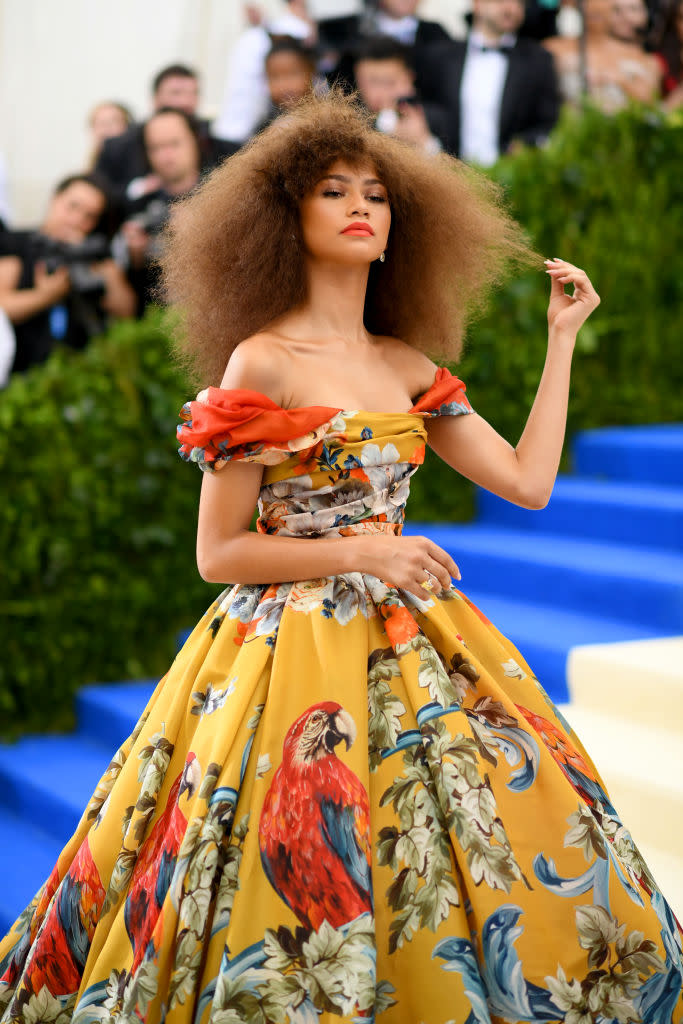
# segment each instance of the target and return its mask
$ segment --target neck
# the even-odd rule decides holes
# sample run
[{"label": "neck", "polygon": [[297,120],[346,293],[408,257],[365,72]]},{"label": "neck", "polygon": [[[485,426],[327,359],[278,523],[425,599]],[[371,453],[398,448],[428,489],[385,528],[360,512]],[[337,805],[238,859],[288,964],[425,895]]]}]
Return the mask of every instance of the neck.
[{"label": "neck", "polygon": [[368,335],[363,319],[369,269],[367,265],[341,266],[337,263],[318,262],[307,258],[306,267],[308,286],[307,298],[289,319],[295,329],[308,337],[335,338],[350,344],[368,342]]},{"label": "neck", "polygon": [[486,23],[482,23],[475,20],[472,25],[473,30],[477,32],[484,38],[486,42],[495,45],[499,44],[504,33],[500,32],[492,26]]}]

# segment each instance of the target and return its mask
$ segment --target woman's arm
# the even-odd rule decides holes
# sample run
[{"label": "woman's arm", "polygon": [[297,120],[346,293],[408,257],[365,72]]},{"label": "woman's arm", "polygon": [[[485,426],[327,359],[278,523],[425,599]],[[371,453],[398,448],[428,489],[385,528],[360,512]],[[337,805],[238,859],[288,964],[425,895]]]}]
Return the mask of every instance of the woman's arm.
[{"label": "woman's arm", "polygon": [[[600,301],[585,272],[563,261],[547,261],[547,271],[553,279],[548,313],[549,335],[547,356],[538,390],[524,430],[515,449],[477,414],[458,417],[442,417],[428,422],[428,443],[446,463],[479,485],[515,504],[536,509],[544,507],[550,498],[558,469],[565,433],[571,362],[575,339],[579,328]],[[568,284],[574,284],[574,296],[566,295],[563,288]]]},{"label": "woman's arm", "polygon": [[[327,538],[294,538],[254,533],[249,528],[263,478],[263,465],[236,460],[228,462],[217,472],[204,474],[200,499],[197,544],[197,561],[200,575],[210,583],[267,583],[317,578],[355,571],[369,573],[424,598],[423,586],[428,572],[437,578],[436,590],[450,587],[452,575],[460,579],[458,567],[448,554],[428,538],[377,534]],[[282,374],[271,348],[257,337],[241,343],[232,355],[221,386],[225,388],[252,388],[278,400]]]},{"label": "woman's arm", "polygon": [[20,324],[65,298],[70,290],[70,282],[67,267],[58,267],[52,275],[47,273],[44,264],[37,263],[34,274],[34,287],[22,289],[17,288],[21,275],[21,260],[15,256],[0,257],[0,306],[13,324]]},{"label": "woman's arm", "polygon": [[115,317],[124,318],[134,316],[136,310],[137,300],[135,292],[126,278],[123,272],[112,258],[93,266],[93,271],[101,276],[105,283],[105,293],[101,301],[102,307],[110,314]]}]

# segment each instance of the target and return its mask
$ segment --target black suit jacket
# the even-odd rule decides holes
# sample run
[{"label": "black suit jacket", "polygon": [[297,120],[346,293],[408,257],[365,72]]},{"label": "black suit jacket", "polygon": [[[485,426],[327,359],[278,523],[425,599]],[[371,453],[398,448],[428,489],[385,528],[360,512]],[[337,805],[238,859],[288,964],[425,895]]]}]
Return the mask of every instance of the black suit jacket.
[{"label": "black suit jacket", "polygon": [[[518,37],[514,47],[507,56],[508,68],[503,91],[498,129],[499,148],[502,154],[514,139],[532,145],[542,144],[556,124],[560,108],[560,97],[554,64],[550,53],[534,40]],[[418,62],[417,81],[419,91],[424,100],[446,107],[448,111],[448,123],[446,144],[449,151],[459,156],[460,148],[460,94],[467,47],[466,41],[452,41],[432,46],[422,53]]]},{"label": "black suit jacket", "polygon": [[[318,21],[318,28],[322,45],[340,51],[344,51],[350,48],[361,38],[361,31],[362,17],[357,15],[348,17],[325,19]],[[426,21],[419,19],[414,45],[416,48],[438,42],[446,42],[451,38],[442,25],[437,22]]]},{"label": "black suit jacket", "polygon": [[[115,199],[120,202],[124,202],[126,186],[134,179],[148,174],[150,170],[145,151],[143,136],[144,125],[140,122],[130,126],[123,134],[106,140],[102,148],[94,170],[106,180]],[[201,119],[199,123],[202,161],[202,173],[208,170],[238,150],[239,144],[212,137],[209,133],[209,122]]]}]

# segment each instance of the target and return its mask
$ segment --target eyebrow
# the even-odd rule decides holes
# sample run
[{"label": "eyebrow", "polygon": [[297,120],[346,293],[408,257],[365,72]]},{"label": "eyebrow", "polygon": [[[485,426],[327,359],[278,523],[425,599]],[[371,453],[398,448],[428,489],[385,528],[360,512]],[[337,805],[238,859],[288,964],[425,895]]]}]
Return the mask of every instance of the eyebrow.
[{"label": "eyebrow", "polygon": [[[330,174],[322,177],[319,181],[332,180],[337,180],[346,184],[350,183],[352,179],[346,175],[338,174]],[[371,185],[375,184],[382,185],[384,188],[383,182],[376,178],[368,178],[363,181],[363,185]]]}]

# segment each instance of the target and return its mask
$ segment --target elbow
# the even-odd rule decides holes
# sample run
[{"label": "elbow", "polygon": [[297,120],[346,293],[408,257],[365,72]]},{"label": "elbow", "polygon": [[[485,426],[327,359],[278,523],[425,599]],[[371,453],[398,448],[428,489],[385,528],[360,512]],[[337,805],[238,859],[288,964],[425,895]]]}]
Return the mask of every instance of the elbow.
[{"label": "elbow", "polygon": [[514,503],[528,510],[541,510],[547,507],[551,497],[553,488],[544,487],[536,483],[530,482],[526,484],[520,482],[513,499]]}]

